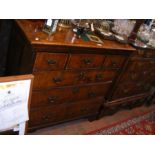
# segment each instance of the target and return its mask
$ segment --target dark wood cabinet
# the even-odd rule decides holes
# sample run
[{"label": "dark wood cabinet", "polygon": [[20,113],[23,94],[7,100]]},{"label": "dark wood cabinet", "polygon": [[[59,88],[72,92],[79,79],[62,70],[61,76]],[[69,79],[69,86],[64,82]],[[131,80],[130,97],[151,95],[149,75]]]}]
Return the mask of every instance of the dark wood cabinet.
[{"label": "dark wood cabinet", "polygon": [[102,117],[104,115],[111,114],[122,108],[131,108],[137,105],[142,104],[149,95],[150,88],[153,84],[155,76],[155,56],[154,51],[143,51],[126,44],[121,44],[114,41],[103,40],[103,46],[92,42],[86,42],[81,39],[76,38],[71,29],[58,30],[54,35],[50,36],[41,31],[42,21],[35,22],[30,20],[16,20],[14,24],[12,35],[12,41],[8,57],[7,70],[7,75],[11,75],[32,73],[34,76],[34,81],[32,97],[32,102],[30,112],[29,129],[35,129],[67,121],[86,117],[91,118],[91,117],[98,118]]}]

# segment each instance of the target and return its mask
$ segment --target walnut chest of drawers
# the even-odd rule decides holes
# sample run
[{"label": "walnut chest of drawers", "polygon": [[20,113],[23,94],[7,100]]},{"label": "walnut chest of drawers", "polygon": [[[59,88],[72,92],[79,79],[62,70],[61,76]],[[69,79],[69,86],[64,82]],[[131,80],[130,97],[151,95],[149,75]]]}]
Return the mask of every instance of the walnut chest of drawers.
[{"label": "walnut chest of drawers", "polygon": [[[131,79],[133,81],[137,81],[141,73],[145,75],[144,71],[136,73],[131,69],[136,67],[133,55],[136,54],[136,49],[128,45],[121,44],[114,41],[103,40],[103,46],[92,42],[86,42],[81,39],[76,38],[72,30],[66,29],[58,29],[56,34],[52,36],[49,36],[41,31],[42,25],[42,21],[20,20],[14,21],[14,26],[12,34],[12,40],[8,57],[7,70],[7,75],[27,74],[31,72],[34,76],[34,82],[30,112],[29,129],[35,129],[71,120],[82,118],[90,118],[94,117],[96,118],[102,113],[117,100],[121,98],[125,98],[134,94],[134,93],[140,95],[147,91],[141,91],[141,88],[133,88],[133,83],[129,84]],[[131,85],[131,87],[123,89],[127,84]],[[132,74],[128,75],[129,69]],[[130,89],[135,90],[135,92],[131,92]],[[131,68],[130,65],[130,60],[132,63]],[[155,63],[151,61],[148,63]],[[139,68],[135,69],[139,71]]]}]

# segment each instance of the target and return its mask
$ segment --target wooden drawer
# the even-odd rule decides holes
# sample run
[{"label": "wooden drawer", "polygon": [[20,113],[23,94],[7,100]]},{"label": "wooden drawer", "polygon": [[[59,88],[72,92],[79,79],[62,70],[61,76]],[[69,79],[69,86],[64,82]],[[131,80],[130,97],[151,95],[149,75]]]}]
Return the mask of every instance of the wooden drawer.
[{"label": "wooden drawer", "polygon": [[34,81],[33,88],[36,89],[49,88],[53,87],[62,86],[73,85],[75,82],[75,73],[71,72],[59,71],[54,71],[50,72],[38,72],[34,73]]},{"label": "wooden drawer", "polygon": [[68,102],[72,102],[80,100],[88,99],[92,98],[91,99],[102,96],[103,97],[105,96],[109,89],[111,85],[111,83],[108,83],[104,84],[98,84],[91,86],[75,86],[73,87],[57,88],[49,90],[39,91],[34,91],[32,94],[31,108],[33,108],[43,106],[59,104],[63,104]]},{"label": "wooden drawer", "polygon": [[125,57],[124,56],[114,55],[108,55],[110,56],[106,56],[104,64],[104,68],[109,69],[120,69],[125,61]]},{"label": "wooden drawer", "polygon": [[143,81],[147,79],[154,78],[155,76],[155,69],[154,64],[155,66],[155,61],[151,60],[147,60],[139,59],[141,60],[137,60],[131,61],[129,62],[128,67],[126,71],[121,78],[120,82],[121,80],[121,82],[125,81],[128,82],[139,81],[139,80]]},{"label": "wooden drawer", "polygon": [[37,53],[35,62],[33,71],[51,70],[53,70],[64,69],[67,59],[67,54],[60,53],[62,54],[54,53],[46,53],[41,52]]},{"label": "wooden drawer", "polygon": [[65,118],[69,120],[69,119],[80,118],[84,116],[93,115],[98,113],[99,111],[100,106],[104,103],[102,102],[105,102],[104,97],[100,97],[98,98],[86,100],[81,101],[74,104],[69,104],[65,107],[68,109],[66,112]]},{"label": "wooden drawer", "polygon": [[145,82],[140,81],[138,82],[133,83],[135,82],[122,82],[117,88],[114,93],[112,98],[115,99],[126,97],[131,96],[135,96],[133,95],[145,93],[149,91],[151,85],[149,83],[145,83]]},{"label": "wooden drawer", "polygon": [[45,107],[33,109],[31,109],[30,114],[30,118],[28,122],[29,128],[39,125],[41,125],[53,122],[58,122],[64,120],[66,111],[66,108],[63,106],[47,106]]},{"label": "wooden drawer", "polygon": [[138,49],[136,53],[135,52],[134,56],[144,58],[155,58],[155,50],[150,50],[146,49],[148,50],[142,49]]},{"label": "wooden drawer", "polygon": [[65,121],[66,120],[70,120],[75,118],[79,118],[83,116],[86,116],[97,113],[99,109],[100,105],[101,107],[102,102],[104,102],[103,98],[98,98],[96,99],[86,100],[78,102],[67,104],[56,106],[49,106],[42,108],[40,108],[32,109],[30,113],[29,128],[36,127],[34,126],[40,125],[56,123]]},{"label": "wooden drawer", "polygon": [[104,55],[90,54],[71,54],[70,57],[67,67],[67,69],[81,69],[96,68],[100,68],[104,65],[103,64],[105,57]]},{"label": "wooden drawer", "polygon": [[111,70],[96,70],[90,71],[90,70],[88,71],[80,71],[82,72],[76,71],[61,71],[43,72],[38,72],[34,73],[34,81],[33,88],[36,89],[48,88],[60,86],[67,86],[79,84],[86,84],[100,82],[104,82],[113,81],[113,80],[117,73],[117,71]]}]

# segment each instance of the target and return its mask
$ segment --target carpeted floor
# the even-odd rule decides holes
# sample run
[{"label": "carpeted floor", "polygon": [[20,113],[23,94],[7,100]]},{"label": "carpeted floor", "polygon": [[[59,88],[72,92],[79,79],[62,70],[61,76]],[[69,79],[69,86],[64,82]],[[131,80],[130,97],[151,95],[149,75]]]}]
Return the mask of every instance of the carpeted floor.
[{"label": "carpeted floor", "polygon": [[121,121],[122,122],[117,122],[109,126],[89,132],[88,135],[154,135],[155,133],[155,111],[152,112],[152,111],[145,114],[138,116],[125,120]]},{"label": "carpeted floor", "polygon": [[[94,122],[90,122],[86,119],[83,119],[75,121],[73,121],[50,127],[37,130],[37,131],[30,133],[30,135],[76,135],[95,134],[99,134],[98,130],[99,131],[102,129],[108,128],[115,125],[115,124],[126,121],[131,120],[135,118],[143,117],[148,114],[152,112],[155,112],[155,105],[152,105],[149,107],[142,106],[144,107],[138,107],[131,110],[126,110],[120,111],[111,116],[106,116],[99,120],[93,121]],[[134,130],[132,133],[130,132],[126,133],[126,132],[124,129],[119,132],[115,133],[116,134],[133,134],[137,134],[136,126],[133,128],[135,129],[135,133],[134,132]],[[146,124],[146,119],[142,120],[142,124]],[[142,133],[142,132],[138,134],[145,134],[144,132]],[[147,132],[146,133],[147,135]]]}]

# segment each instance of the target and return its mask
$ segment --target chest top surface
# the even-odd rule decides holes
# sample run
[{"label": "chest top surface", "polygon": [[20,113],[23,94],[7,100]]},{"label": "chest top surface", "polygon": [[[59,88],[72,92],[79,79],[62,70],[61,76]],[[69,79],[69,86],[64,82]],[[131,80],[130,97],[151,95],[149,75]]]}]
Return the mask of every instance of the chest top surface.
[{"label": "chest top surface", "polygon": [[136,49],[131,46],[127,44],[122,44],[115,41],[105,40],[103,40],[103,45],[99,44],[89,41],[84,41],[81,39],[77,38],[73,31],[70,29],[63,29],[59,27],[58,28],[56,33],[50,36],[42,31],[42,29],[44,22],[41,20],[16,20],[16,22],[18,26],[24,34],[29,42],[34,46],[41,45],[49,45],[64,46],[83,47],[90,48],[109,49],[123,50],[130,51],[135,51]]}]

